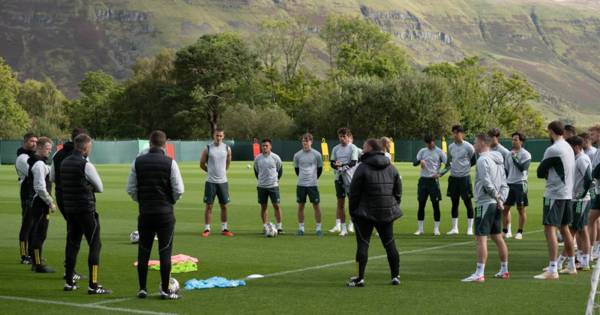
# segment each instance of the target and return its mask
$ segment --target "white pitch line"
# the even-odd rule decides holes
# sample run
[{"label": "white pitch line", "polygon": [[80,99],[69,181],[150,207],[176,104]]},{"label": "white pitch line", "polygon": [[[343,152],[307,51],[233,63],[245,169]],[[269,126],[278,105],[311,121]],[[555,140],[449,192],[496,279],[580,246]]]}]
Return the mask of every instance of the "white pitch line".
[{"label": "white pitch line", "polygon": [[[355,263],[355,260],[347,260],[338,262],[321,265],[314,266],[291,270],[278,272],[264,275],[264,278],[274,277],[279,276],[302,272],[312,270],[324,269],[326,268]],[[474,243],[474,239],[469,241],[455,243],[424,248],[400,252],[398,253],[401,255],[411,254],[441,249],[455,247],[464,245]],[[375,260],[385,258],[387,258],[387,255],[379,255],[375,256],[369,257],[369,260]],[[524,235],[541,232],[544,230],[537,230],[524,233]],[[245,279],[248,280],[254,280],[252,279]]]},{"label": "white pitch line", "polygon": [[178,315],[175,313],[167,313],[150,311],[135,309],[128,308],[110,307],[94,304],[85,304],[65,302],[48,300],[36,299],[23,297],[9,296],[1,296],[0,294],[0,299],[18,301],[22,301],[34,303],[59,305],[75,307],[101,310],[110,311],[139,314],[156,315]]},{"label": "white pitch line", "polygon": [[86,303],[86,305],[101,305],[105,304],[116,303],[131,300],[134,298],[128,297],[126,298],[112,299],[108,299],[97,302],[90,303]]}]

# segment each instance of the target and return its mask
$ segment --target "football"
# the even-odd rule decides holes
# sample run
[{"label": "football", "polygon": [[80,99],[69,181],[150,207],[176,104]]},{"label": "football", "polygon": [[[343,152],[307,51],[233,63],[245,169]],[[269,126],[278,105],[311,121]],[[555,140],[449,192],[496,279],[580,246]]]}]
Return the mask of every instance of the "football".
[{"label": "football", "polygon": [[[170,278],[169,281],[169,289],[171,293],[178,293],[180,289],[180,286],[178,281],[174,278]],[[160,283],[159,286],[159,291],[162,290],[162,283]]]},{"label": "football", "polygon": [[130,242],[133,244],[135,244],[139,242],[139,233],[137,230],[130,233]]},{"label": "football", "polygon": [[268,237],[276,237],[278,234],[278,232],[276,228],[275,224],[271,223],[269,223],[265,231],[265,236]]}]

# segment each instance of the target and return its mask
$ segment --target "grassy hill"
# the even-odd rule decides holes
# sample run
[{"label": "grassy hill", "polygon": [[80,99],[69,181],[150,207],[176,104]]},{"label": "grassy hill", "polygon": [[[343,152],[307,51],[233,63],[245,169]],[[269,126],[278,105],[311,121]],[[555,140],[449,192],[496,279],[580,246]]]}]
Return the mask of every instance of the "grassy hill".
[{"label": "grassy hill", "polygon": [[597,56],[600,46],[600,5],[597,1],[573,0],[358,0],[137,0],[118,1],[70,0],[4,0],[0,5],[0,53],[23,78],[51,78],[72,97],[77,94],[77,84],[85,72],[100,68],[121,79],[128,77],[130,65],[139,57],[153,54],[163,47],[180,47],[194,41],[202,34],[234,30],[251,38],[261,21],[269,18],[299,16],[308,19],[314,38],[310,39],[306,61],[316,72],[323,73],[327,66],[324,44],[317,36],[326,16],[331,13],[363,16],[393,35],[396,42],[407,49],[419,66],[434,62],[459,60],[465,56],[481,55],[486,63],[505,69],[522,71],[533,83],[543,97],[537,107],[543,110],[547,118],[569,118],[584,126],[600,119],[600,60]]}]

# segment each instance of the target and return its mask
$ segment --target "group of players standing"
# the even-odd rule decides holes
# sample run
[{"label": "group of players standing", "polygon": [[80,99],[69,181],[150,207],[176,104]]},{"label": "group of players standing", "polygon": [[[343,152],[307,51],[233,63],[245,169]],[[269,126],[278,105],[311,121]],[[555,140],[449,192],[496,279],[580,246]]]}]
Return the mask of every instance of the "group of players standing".
[{"label": "group of players standing", "polygon": [[[504,238],[511,238],[510,208],[515,205],[519,212],[519,227],[514,238],[522,239],[526,219],[528,170],[532,155],[524,148],[525,136],[517,131],[513,135],[511,152],[499,143],[500,132],[496,129],[476,137],[475,146],[465,141],[463,128],[457,125],[452,128],[454,142],[449,145],[448,156],[435,145],[435,139],[429,135],[424,138],[426,146],[418,152],[414,165],[421,167],[418,189],[418,229],[414,235],[424,235],[424,211],[427,198],[431,200],[434,212],[434,235],[440,235],[440,199],[439,178],[450,172],[447,194],[452,202],[452,226],[447,235],[458,234],[458,209],[461,198],[467,209],[467,235],[477,235],[477,270],[463,282],[484,282],[484,270],[487,257],[487,236],[495,241],[500,255],[501,269],[494,277],[508,279],[508,251]],[[58,208],[67,222],[67,233],[65,253],[65,292],[77,289],[76,281],[83,277],[74,271],[81,240],[84,235],[90,248],[88,260],[89,274],[88,294],[108,294],[112,292],[98,284],[98,269],[101,244],[99,220],[95,205],[95,194],[103,191],[102,182],[94,166],[87,160],[92,148],[92,140],[83,129],[75,128],[72,134],[72,142],[68,142],[53,156],[51,167],[48,162],[52,147],[52,139],[25,134],[23,145],[17,152],[16,167],[21,189],[22,223],[19,235],[21,263],[32,265],[32,270],[41,273],[55,272],[43,262],[42,250],[48,227],[49,213]],[[559,273],[576,274],[578,268],[589,271],[591,258],[600,252],[596,222],[600,214],[600,198],[597,194],[600,185],[593,186],[593,179],[600,180],[600,155],[591,143],[600,144],[600,126],[592,127],[589,134],[575,135],[573,130],[556,121],[547,126],[553,144],[546,151],[537,172],[537,177],[546,179],[543,221],[549,252],[549,265],[536,279],[557,279]],[[155,130],[150,137],[150,149],[137,157],[132,166],[126,191],[139,205],[138,227],[140,235],[138,254],[139,298],[147,297],[147,264],[155,235],[158,239],[161,268],[161,298],[176,299],[180,296],[169,290],[170,266],[175,220],[172,208],[185,190],[177,163],[165,154],[166,134]],[[208,173],[204,191],[205,225],[202,237],[208,237],[211,231],[212,207],[217,198],[221,209],[221,234],[232,237],[227,221],[227,206],[229,200],[227,173],[231,159],[231,149],[223,141],[225,132],[218,128],[213,134],[213,141],[201,152],[200,167]],[[320,198],[317,182],[323,170],[322,154],[312,148],[312,134],[303,134],[302,149],[294,155],[293,164],[298,179],[296,191],[298,207],[298,235],[304,235],[304,209],[308,198],[315,211],[316,235],[322,236]],[[352,223],[346,221],[345,200],[349,196],[352,177],[363,151],[353,144],[350,128],[339,128],[338,135],[340,143],[333,148],[329,163],[335,172],[335,188],[337,201],[335,226],[328,231],[344,236],[354,230]],[[262,152],[255,158],[253,168],[257,181],[257,195],[264,232],[271,228],[267,210],[269,199],[273,205],[278,233],[283,233],[279,186],[283,168],[281,158],[272,151],[271,139],[265,138],[261,144]],[[557,228],[564,241],[564,253],[558,255]],[[470,168],[476,164],[475,195],[471,185]],[[389,139],[381,138],[382,147],[389,159]],[[575,259],[574,238],[578,246],[578,266]],[[55,200],[51,195],[51,183],[55,184]],[[474,196],[476,200],[475,210],[471,200]]]}]

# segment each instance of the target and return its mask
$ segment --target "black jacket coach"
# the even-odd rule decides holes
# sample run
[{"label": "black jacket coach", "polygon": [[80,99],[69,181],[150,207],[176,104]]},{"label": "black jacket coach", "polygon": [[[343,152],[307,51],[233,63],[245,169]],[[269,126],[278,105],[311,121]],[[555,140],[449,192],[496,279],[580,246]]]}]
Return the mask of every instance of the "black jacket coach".
[{"label": "black jacket coach", "polygon": [[138,201],[140,214],[169,214],[173,212],[173,206],[183,192],[183,183],[176,162],[165,154],[164,149],[153,147],[146,153],[136,158],[129,179],[127,190],[134,200]]},{"label": "black jacket coach", "polygon": [[353,175],[350,189],[349,202],[349,212],[352,217],[364,218],[374,222],[380,222],[382,223],[391,222],[402,216],[402,212],[400,208],[402,189],[401,179],[397,171],[383,152],[367,152],[362,156],[361,161]]},{"label": "black jacket coach", "polygon": [[92,183],[97,179],[90,178],[91,174],[86,174],[86,167],[88,163],[87,159],[76,150],[73,153],[61,161],[60,172],[62,188],[62,194],[64,209],[65,213],[69,214],[95,212],[96,208],[95,188]]}]

